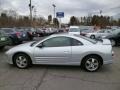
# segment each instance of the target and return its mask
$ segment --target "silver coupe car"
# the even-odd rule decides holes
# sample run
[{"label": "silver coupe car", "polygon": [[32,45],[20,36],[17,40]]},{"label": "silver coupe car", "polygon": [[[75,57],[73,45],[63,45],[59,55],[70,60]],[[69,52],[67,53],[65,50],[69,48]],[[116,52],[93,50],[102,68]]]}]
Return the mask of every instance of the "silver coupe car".
[{"label": "silver coupe car", "polygon": [[40,41],[35,42],[31,42],[20,45],[17,46],[7,51],[6,54],[8,58],[8,63],[16,65],[17,67],[21,69],[27,68],[31,65],[34,64],[38,64],[57,65],[79,65],[86,70],[92,72],[96,71],[103,65],[112,63],[112,47],[110,41],[106,39],[100,40],[102,41],[98,41],[82,36],[80,36],[68,34],[55,34],[57,35],[52,35]]}]

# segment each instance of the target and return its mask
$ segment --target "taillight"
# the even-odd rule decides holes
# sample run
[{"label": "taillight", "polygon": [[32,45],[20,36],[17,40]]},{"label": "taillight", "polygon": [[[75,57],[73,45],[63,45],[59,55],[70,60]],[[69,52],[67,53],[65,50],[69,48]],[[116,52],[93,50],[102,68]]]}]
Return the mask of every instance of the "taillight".
[{"label": "taillight", "polygon": [[30,35],[32,35],[32,32],[29,32]]},{"label": "taillight", "polygon": [[112,56],[114,56],[114,51],[112,51]]},{"label": "taillight", "polygon": [[18,32],[16,34],[18,38],[20,38],[20,34],[22,33]]}]

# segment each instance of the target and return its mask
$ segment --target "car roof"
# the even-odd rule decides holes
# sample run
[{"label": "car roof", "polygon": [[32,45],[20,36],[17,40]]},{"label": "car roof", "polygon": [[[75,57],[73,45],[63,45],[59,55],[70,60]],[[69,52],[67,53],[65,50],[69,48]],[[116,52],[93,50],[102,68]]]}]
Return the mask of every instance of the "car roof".
[{"label": "car roof", "polygon": [[[79,39],[80,37],[85,37],[80,35],[70,34],[70,33],[53,34],[53,35],[49,36],[49,38],[52,38],[52,37],[65,36],[65,37],[76,37],[76,36],[79,36]],[[78,37],[77,38],[78,38]]]},{"label": "car roof", "polygon": [[79,26],[70,26],[70,28],[79,28]]},{"label": "car roof", "polygon": [[[50,36],[49,36],[43,40],[43,41],[48,39],[61,36],[69,37],[73,38],[77,40],[80,40],[82,43],[90,45],[90,44],[94,44],[92,43],[88,40],[86,40],[84,36],[71,34],[67,33],[62,33],[60,34],[54,34]],[[41,41],[41,42],[42,42],[42,41]]]},{"label": "car roof", "polygon": [[65,33],[62,33],[58,34],[54,34],[49,37],[51,37],[62,36],[75,36],[73,34]]}]

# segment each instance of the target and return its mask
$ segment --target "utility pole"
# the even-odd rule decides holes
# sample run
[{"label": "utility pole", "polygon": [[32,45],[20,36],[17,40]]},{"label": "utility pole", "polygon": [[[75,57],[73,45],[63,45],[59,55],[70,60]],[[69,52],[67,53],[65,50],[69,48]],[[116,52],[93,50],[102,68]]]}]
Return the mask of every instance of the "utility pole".
[{"label": "utility pole", "polygon": [[34,9],[34,26],[36,29],[37,21],[36,23],[37,19],[36,21],[37,17],[37,11],[35,7]]},{"label": "utility pole", "polygon": [[34,16],[35,20],[37,16],[37,11],[35,7],[34,9]]},{"label": "utility pole", "polygon": [[0,17],[1,15],[2,9],[1,4],[1,0],[0,1]]},{"label": "utility pole", "polygon": [[30,1],[29,7],[30,11],[30,23],[32,27],[32,9],[31,0]]},{"label": "utility pole", "polygon": [[30,11],[30,23],[32,27],[32,11],[34,7],[33,5],[32,7],[32,3],[31,0],[30,1],[29,7]]},{"label": "utility pole", "polygon": [[52,5],[54,9],[54,18],[56,18],[56,9],[55,11],[56,6],[57,5],[53,4]]},{"label": "utility pole", "polygon": [[102,17],[102,10],[100,10],[100,14]]}]

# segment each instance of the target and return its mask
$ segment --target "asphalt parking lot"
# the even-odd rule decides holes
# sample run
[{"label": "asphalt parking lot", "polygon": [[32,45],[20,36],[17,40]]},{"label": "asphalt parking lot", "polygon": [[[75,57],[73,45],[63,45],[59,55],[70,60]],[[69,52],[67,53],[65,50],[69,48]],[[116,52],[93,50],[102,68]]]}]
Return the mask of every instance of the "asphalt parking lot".
[{"label": "asphalt parking lot", "polygon": [[22,70],[17,68],[12,65],[7,64],[6,61],[5,51],[11,48],[12,47],[6,47],[6,48],[0,51],[0,90],[120,90],[120,47],[114,47],[113,49],[115,53],[114,59],[114,63],[110,65],[103,66],[98,72],[91,73],[83,70],[79,67],[73,66],[47,66],[35,65],[28,69],[22,69]]}]

